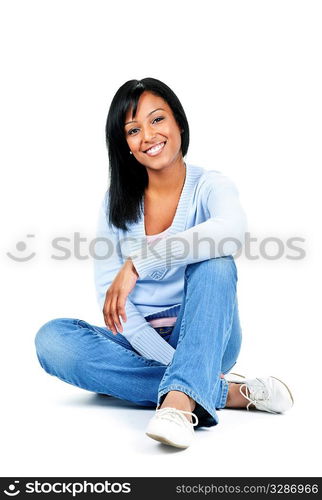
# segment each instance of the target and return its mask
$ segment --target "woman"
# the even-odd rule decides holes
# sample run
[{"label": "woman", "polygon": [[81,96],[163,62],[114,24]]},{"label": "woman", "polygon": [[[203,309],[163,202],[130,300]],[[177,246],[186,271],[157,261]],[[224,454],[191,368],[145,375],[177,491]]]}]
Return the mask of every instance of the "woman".
[{"label": "woman", "polygon": [[233,254],[241,248],[246,228],[246,218],[235,186],[227,177],[214,170],[210,171],[184,162],[189,143],[189,127],[185,113],[177,97],[167,85],[153,78],[131,80],[122,85],[113,98],[107,118],[106,131],[110,170],[110,185],[105,194],[101,207],[95,244],[95,279],[98,301],[102,310],[106,327],[94,326],[82,320],[69,318],[54,319],[41,327],[36,336],[37,355],[43,368],[50,374],[84,389],[132,401],[139,405],[156,407],[156,411],[149,423],[145,434],[158,441],[181,448],[188,448],[194,436],[194,427],[213,426],[218,423],[217,409],[245,407],[276,413],[284,412],[292,406],[293,398],[287,386],[275,377],[233,379],[229,382],[224,377],[236,363],[241,344],[241,332],[236,291],[237,275]]}]

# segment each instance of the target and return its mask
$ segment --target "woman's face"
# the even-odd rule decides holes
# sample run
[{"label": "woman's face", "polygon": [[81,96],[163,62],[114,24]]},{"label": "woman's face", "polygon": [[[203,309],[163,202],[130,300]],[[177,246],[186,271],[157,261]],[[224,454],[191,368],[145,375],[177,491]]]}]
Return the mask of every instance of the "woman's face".
[{"label": "woman's face", "polygon": [[159,169],[182,160],[181,143],[181,131],[168,104],[160,97],[148,91],[144,91],[139,100],[136,115],[132,119],[132,109],[127,112],[125,119],[125,136],[130,150],[138,162],[147,167],[154,169]]}]

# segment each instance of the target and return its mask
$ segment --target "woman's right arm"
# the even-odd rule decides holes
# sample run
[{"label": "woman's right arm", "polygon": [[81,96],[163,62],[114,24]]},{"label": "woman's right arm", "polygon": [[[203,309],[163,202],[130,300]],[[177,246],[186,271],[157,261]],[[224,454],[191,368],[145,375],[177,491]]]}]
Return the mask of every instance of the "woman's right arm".
[{"label": "woman's right arm", "polygon": [[[100,308],[103,313],[106,296],[107,292],[113,281],[128,258],[122,256],[118,238],[117,231],[112,229],[107,220],[107,216],[108,192],[107,192],[100,207],[94,250],[94,276],[97,298]],[[122,323],[123,329],[122,333],[134,348],[138,352],[145,358],[152,359],[166,365],[171,362],[175,349],[166,342],[146,320],[129,298],[126,299],[125,310],[127,321]]]}]

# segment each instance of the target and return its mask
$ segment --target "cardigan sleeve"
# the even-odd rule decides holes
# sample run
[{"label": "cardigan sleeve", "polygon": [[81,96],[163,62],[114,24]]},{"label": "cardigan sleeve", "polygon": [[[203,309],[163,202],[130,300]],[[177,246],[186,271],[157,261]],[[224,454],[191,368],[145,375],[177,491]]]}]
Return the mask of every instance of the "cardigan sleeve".
[{"label": "cardigan sleeve", "polygon": [[238,190],[230,178],[216,171],[209,171],[202,187],[200,201],[209,216],[207,220],[184,231],[170,236],[151,244],[149,248],[144,248],[144,253],[138,249],[135,254],[130,256],[141,280],[155,270],[168,269],[218,257],[231,255],[237,252],[243,245],[247,228],[247,219],[240,202]]},{"label": "cardigan sleeve", "polygon": [[[104,304],[106,292],[123,264],[123,260],[119,250],[117,232],[108,224],[106,213],[106,209],[108,202],[108,191],[100,207],[96,233],[94,260],[94,278],[96,291],[97,301],[102,312]],[[146,358],[155,360],[166,365],[171,362],[175,349],[165,341],[147,321],[132,302],[128,296],[125,307],[127,318],[126,323],[120,318],[123,328],[122,335],[127,339],[137,352]]]}]

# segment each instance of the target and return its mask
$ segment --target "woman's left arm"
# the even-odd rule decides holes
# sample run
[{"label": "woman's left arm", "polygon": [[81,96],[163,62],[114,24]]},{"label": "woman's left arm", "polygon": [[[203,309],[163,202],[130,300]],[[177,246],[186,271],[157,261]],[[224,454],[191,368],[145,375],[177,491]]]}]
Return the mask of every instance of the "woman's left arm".
[{"label": "woman's left arm", "polygon": [[162,270],[223,256],[231,255],[237,252],[244,243],[247,226],[247,219],[239,198],[239,193],[234,183],[226,176],[218,172],[210,171],[201,189],[200,204],[204,210],[209,213],[209,219],[186,230],[164,238],[154,243],[152,248],[137,250],[135,254],[130,256],[141,280],[155,270]]}]

